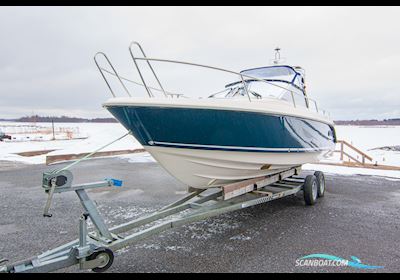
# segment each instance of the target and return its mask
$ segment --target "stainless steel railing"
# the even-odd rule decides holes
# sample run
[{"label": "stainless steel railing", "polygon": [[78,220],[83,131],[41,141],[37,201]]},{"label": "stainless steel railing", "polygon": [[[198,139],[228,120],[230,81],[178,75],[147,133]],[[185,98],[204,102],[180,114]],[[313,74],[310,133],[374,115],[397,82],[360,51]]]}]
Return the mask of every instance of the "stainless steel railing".
[{"label": "stainless steel railing", "polygon": [[[310,110],[310,101],[314,103],[315,111],[324,115],[328,115],[325,110],[319,110],[317,102],[304,94],[300,94],[280,85],[253,76],[230,70],[212,66],[189,62],[165,59],[153,58],[148,58],[145,54],[140,44],[134,41],[129,46],[129,51],[142,83],[139,83],[119,75],[106,55],[99,51],[94,57],[95,63],[113,96],[116,97],[116,96],[111,87],[104,74],[105,72],[114,76],[117,77],[127,94],[131,97],[131,94],[125,85],[122,80],[126,81],[145,87],[146,91],[150,98],[155,97],[151,90],[161,91],[166,98],[171,97],[171,98],[176,97],[178,98],[183,96],[182,94],[172,93],[165,90],[156,74],[151,62],[159,62],[186,65],[209,69],[237,75],[239,76],[244,90],[250,102],[252,102],[251,96],[250,96],[247,83],[245,78],[265,83],[284,90],[290,94],[294,108],[298,106],[295,100],[295,95],[303,99],[307,108]],[[146,61],[147,64],[157,82],[160,89],[148,86],[137,61]],[[106,60],[112,70],[112,72],[104,68],[100,67],[97,58],[101,54]],[[135,44],[142,53],[143,57],[135,57],[132,48]]]},{"label": "stainless steel railing", "polygon": [[142,57],[144,58],[135,58],[135,60],[151,61],[160,62],[179,64],[193,66],[210,69],[228,73],[235,74],[239,76],[241,80],[250,102],[251,102],[251,99],[249,94],[248,93],[246,82],[244,78],[248,78],[249,79],[258,81],[277,87],[289,92],[292,94],[297,94],[287,88],[273,83],[260,78],[237,72],[230,70],[212,66],[195,63],[173,60],[166,59],[152,58]]},{"label": "stainless steel railing", "polygon": [[[129,49],[130,53],[137,70],[144,85],[150,97],[154,97],[148,87],[145,81],[138,65],[136,61],[138,59],[133,55],[132,46],[134,45],[138,46],[138,47],[142,53],[143,57],[143,58],[147,58],[141,46],[138,42],[132,41],[129,47]],[[147,59],[147,63],[155,78],[158,84],[162,90],[166,98],[167,96],[167,95],[163,87],[150,62]]]},{"label": "stainless steel railing", "polygon": [[95,63],[99,70],[114,98],[116,96],[106,78],[97,60],[97,56],[102,55],[106,60],[109,65],[120,82],[127,94],[131,97],[131,95],[129,91],[124,84],[121,79],[117,72],[113,66],[111,62],[106,55],[103,52],[99,52],[95,54],[94,59]]},{"label": "stainless steel railing", "polygon": [[[118,75],[119,79],[123,80],[130,83],[140,86],[145,87],[145,85],[139,82],[132,80],[120,75]],[[117,75],[111,71],[108,70],[102,67],[99,68],[99,69],[104,72],[113,76],[117,77]],[[168,95],[166,96],[175,96],[180,95],[178,96],[183,96],[183,94],[175,93],[167,91],[164,92]],[[162,90],[154,87],[149,86],[147,87],[153,91],[158,91],[162,92]]]}]

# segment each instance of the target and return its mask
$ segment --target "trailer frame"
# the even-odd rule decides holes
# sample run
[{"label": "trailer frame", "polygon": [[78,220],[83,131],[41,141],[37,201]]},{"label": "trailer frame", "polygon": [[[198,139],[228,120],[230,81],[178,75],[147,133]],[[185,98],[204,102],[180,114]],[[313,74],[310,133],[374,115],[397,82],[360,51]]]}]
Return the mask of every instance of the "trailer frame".
[{"label": "trailer frame", "polygon": [[[79,269],[91,269],[96,272],[102,272],[106,270],[112,265],[114,257],[113,251],[117,250],[131,244],[164,231],[197,221],[264,203],[292,195],[302,191],[313,199],[312,203],[306,201],[307,205],[312,205],[317,197],[316,188],[319,188],[318,177],[324,180],[323,176],[309,175],[305,178],[300,176],[301,166],[297,166],[266,176],[247,180],[217,188],[201,189],[188,188],[189,193],[182,198],[152,213],[113,227],[108,228],[96,206],[87,193],[87,189],[106,187],[118,187],[122,186],[122,181],[111,179],[86,184],[72,185],[73,176],[69,170],[63,169],[57,172],[48,172],[43,174],[43,187],[49,196],[46,206],[44,216],[52,216],[48,212],[53,194],[74,191],[77,195],[85,211],[79,218],[79,237],[75,240],[62,245],[29,259],[8,265],[0,266],[0,272],[16,273],[21,272],[49,272],[79,264]],[[88,217],[92,221],[95,231],[88,232]],[[323,182],[323,192],[325,189],[325,182]],[[322,196],[318,190],[318,196]]]}]

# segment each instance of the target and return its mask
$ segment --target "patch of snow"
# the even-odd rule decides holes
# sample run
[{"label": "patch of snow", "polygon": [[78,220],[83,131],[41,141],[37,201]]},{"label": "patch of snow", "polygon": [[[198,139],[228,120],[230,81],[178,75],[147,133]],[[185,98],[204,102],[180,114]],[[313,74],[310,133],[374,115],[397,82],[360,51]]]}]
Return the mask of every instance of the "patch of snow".
[{"label": "patch of snow", "polygon": [[138,217],[142,215],[151,213],[155,211],[155,209],[153,208],[149,208],[137,207],[133,206],[131,207],[127,207],[127,208],[119,206],[119,207],[112,209],[107,213],[107,217],[108,215],[114,219],[122,219],[126,220]]},{"label": "patch of snow", "polygon": [[126,246],[126,247],[116,250],[116,255],[121,255],[129,251],[129,246]]},{"label": "patch of snow", "polygon": [[400,181],[400,178],[396,178],[384,177],[384,179],[391,181]]},{"label": "patch of snow", "polygon": [[29,164],[42,164],[46,162],[46,155],[41,155],[29,157],[22,156],[6,152],[2,154],[1,151],[1,145],[2,145],[0,141],[0,160],[7,161],[15,162],[19,162]]},{"label": "patch of snow", "polygon": [[185,190],[183,191],[175,191],[175,194],[178,195],[186,195],[189,193]]},{"label": "patch of snow", "polygon": [[176,246],[178,245],[170,246],[164,246],[166,247],[156,244],[146,244],[146,243],[144,244],[137,245],[136,244],[135,249],[142,249],[155,250],[159,250],[163,249],[166,251],[183,251],[190,252],[191,250],[192,249],[184,246]]},{"label": "patch of snow", "polygon": [[316,170],[321,171],[326,173],[346,175],[368,175],[384,177],[394,180],[398,178],[400,179],[400,171],[388,170],[371,169],[365,168],[349,167],[341,166],[337,166],[318,164],[306,164],[301,168],[304,170]]},{"label": "patch of snow", "polygon": [[161,246],[154,244],[145,244],[147,243],[143,244],[137,245],[134,247],[137,249],[147,249],[160,250],[161,248]]},{"label": "patch of snow", "polygon": [[230,230],[238,228],[241,225],[237,221],[231,220],[226,215],[222,215],[208,220],[197,222],[187,225],[183,226],[185,235],[189,235],[191,239],[208,240],[214,235],[218,234],[222,234]]},{"label": "patch of snow", "polygon": [[183,246],[166,246],[165,249],[167,251],[179,251],[177,250],[189,251],[190,253],[191,249]]},{"label": "patch of snow", "polygon": [[142,163],[151,162],[155,162],[155,160],[148,152],[144,152],[142,153],[138,153],[123,155],[117,156],[122,159],[127,159],[129,163]]},{"label": "patch of snow", "polygon": [[243,241],[250,240],[251,238],[250,236],[246,236],[242,234],[240,234],[238,235],[233,236],[229,239],[232,240],[238,240]]}]

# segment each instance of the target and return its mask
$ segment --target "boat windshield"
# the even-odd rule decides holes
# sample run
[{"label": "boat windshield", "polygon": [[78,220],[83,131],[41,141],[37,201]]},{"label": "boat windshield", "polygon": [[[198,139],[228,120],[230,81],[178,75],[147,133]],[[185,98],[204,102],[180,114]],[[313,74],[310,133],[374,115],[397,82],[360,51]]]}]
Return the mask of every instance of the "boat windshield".
[{"label": "boat windshield", "polygon": [[270,80],[282,80],[286,81],[290,83],[294,80],[297,75],[301,74],[297,72],[291,67],[287,66],[271,66],[269,67],[265,67],[250,69],[242,71],[240,72],[243,74],[251,76],[256,78]]},{"label": "boat windshield", "polygon": [[[300,91],[304,93],[304,79],[303,75],[305,74],[301,71],[305,71],[299,67],[295,67],[301,72],[296,71],[295,69],[290,66],[283,65],[281,66],[273,66],[257,68],[252,69],[244,70],[240,72],[244,75],[251,76],[243,78],[247,81],[255,81],[255,79],[251,79],[250,77],[253,77],[257,79],[260,79],[277,84],[281,84],[287,86],[295,88]],[[227,85],[228,87],[232,85]]]}]

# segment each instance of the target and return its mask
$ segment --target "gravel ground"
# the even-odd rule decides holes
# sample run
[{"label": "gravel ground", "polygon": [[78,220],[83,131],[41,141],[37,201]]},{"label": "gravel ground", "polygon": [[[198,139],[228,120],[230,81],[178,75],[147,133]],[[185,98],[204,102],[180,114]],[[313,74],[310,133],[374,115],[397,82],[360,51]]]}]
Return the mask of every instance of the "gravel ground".
[{"label": "gravel ground", "polygon": [[[335,255],[348,259],[356,255],[364,264],[384,266],[383,269],[370,270],[369,272],[400,272],[400,220],[399,216],[400,202],[400,182],[371,176],[352,176],[326,175],[327,187],[326,195],[314,207],[305,207],[301,194],[190,224],[151,237],[116,252],[114,263],[108,272],[363,272],[368,271],[347,267],[296,267],[296,259],[308,254],[321,253]],[[40,186],[42,172],[62,166],[26,165],[0,162],[0,258],[4,257],[13,262],[33,256],[76,238],[78,233],[78,218],[82,211],[78,198],[72,193],[56,194],[52,208],[53,218],[43,218],[42,213],[46,197]],[[125,159],[110,158],[90,160],[73,169],[75,183],[97,181],[107,177],[124,179],[124,188],[100,189],[88,191],[90,195],[97,203],[101,213],[109,225],[114,225],[155,210],[183,196],[186,188],[155,163],[129,163]],[[58,272],[78,272],[78,267],[71,267]]]}]

